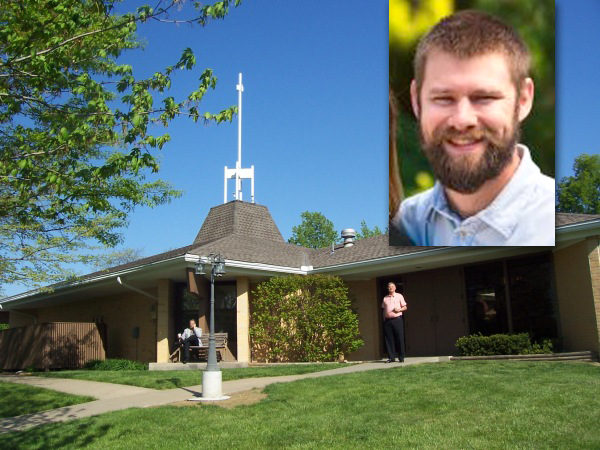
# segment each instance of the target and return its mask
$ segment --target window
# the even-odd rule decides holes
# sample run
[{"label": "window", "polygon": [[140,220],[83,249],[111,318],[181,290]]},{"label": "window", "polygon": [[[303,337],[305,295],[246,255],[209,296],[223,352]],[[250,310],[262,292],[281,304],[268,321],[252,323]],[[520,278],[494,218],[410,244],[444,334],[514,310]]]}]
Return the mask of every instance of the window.
[{"label": "window", "polygon": [[465,267],[465,282],[466,286],[470,334],[481,332],[484,336],[499,333],[516,333],[527,332],[536,341],[558,337],[558,329],[556,317],[556,300],[552,280],[551,253],[530,256]]},{"label": "window", "polygon": [[466,284],[470,334],[479,333],[486,335],[509,332],[505,289],[503,278],[503,262],[495,262],[490,264],[465,267],[465,280]]}]

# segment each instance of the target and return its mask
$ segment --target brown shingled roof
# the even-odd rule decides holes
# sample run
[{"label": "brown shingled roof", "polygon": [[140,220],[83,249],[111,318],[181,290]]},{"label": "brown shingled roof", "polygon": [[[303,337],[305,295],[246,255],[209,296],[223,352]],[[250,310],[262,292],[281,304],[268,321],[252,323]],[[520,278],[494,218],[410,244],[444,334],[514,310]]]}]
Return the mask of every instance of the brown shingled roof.
[{"label": "brown shingled roof", "polygon": [[193,244],[204,244],[234,234],[238,234],[243,235],[249,238],[254,238],[277,242],[285,242],[268,209],[266,206],[240,201],[233,201],[211,208]]},{"label": "brown shingled roof", "polygon": [[435,247],[420,247],[416,246],[402,247],[389,246],[389,236],[386,234],[369,238],[365,238],[354,241],[354,245],[350,247],[343,247],[343,245],[338,245],[332,254],[331,247],[314,250],[311,256],[312,264],[315,268],[354,262],[365,261],[390,256],[413,253],[429,249],[437,248]]},{"label": "brown shingled roof", "polygon": [[587,222],[600,219],[600,215],[581,214],[567,213],[556,213],[555,226],[557,227],[574,224]]},{"label": "brown shingled roof", "polygon": [[237,234],[233,234],[217,240],[201,245],[196,246],[187,253],[205,256],[211,253],[219,253],[226,259],[246,262],[298,268],[302,266],[310,265],[310,249],[291,244]]},{"label": "brown shingled roof", "polygon": [[[355,241],[352,247],[345,248],[341,245],[337,245],[333,254],[330,247],[318,249],[310,249],[286,243],[273,220],[266,206],[239,201],[234,201],[211,208],[193,244],[99,272],[87,275],[83,278],[90,278],[97,275],[114,272],[136,266],[157,262],[188,253],[196,255],[207,255],[211,253],[220,253],[227,259],[246,262],[298,268],[311,265],[316,268],[412,253],[434,248],[436,247],[396,247],[387,245],[389,238],[387,234]],[[593,215],[562,213],[556,213],[556,227],[586,222],[600,219],[600,215]]]},{"label": "brown shingled roof", "polygon": [[[400,247],[388,246],[388,234],[355,241],[352,247],[345,248],[338,244],[332,254],[331,247],[312,249],[286,243],[273,220],[267,207],[237,200],[211,208],[193,244],[182,247],[83,276],[83,280],[127,269],[163,261],[190,253],[196,255],[207,255],[211,253],[219,253],[227,259],[252,263],[258,263],[278,266],[298,268],[305,266],[320,268],[348,263],[365,261],[397,255],[414,253],[436,247]],[[594,215],[563,213],[556,213],[556,227],[584,223],[600,219],[600,215]]]}]

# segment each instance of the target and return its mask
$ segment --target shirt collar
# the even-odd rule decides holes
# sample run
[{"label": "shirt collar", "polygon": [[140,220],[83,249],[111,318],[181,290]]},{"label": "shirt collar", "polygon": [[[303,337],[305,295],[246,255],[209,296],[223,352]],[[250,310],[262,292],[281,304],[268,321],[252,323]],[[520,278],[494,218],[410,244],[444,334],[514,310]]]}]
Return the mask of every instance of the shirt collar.
[{"label": "shirt collar", "polygon": [[522,158],[517,169],[507,184],[489,206],[474,216],[463,219],[450,207],[442,185],[437,180],[434,186],[432,194],[432,200],[425,215],[427,223],[432,223],[437,213],[450,221],[457,227],[467,222],[482,221],[508,239],[518,224],[517,214],[522,208],[522,203],[527,203],[529,195],[526,195],[528,182],[540,172],[538,166],[532,161],[529,149],[524,144],[517,144],[517,150]]}]

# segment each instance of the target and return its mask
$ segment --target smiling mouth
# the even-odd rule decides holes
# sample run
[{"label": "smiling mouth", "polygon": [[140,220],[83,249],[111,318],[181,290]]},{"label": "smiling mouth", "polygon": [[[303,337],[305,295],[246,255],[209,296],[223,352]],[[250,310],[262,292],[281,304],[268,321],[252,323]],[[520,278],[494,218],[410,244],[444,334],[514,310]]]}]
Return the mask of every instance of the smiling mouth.
[{"label": "smiling mouth", "polygon": [[462,137],[454,137],[445,141],[448,148],[452,151],[457,151],[461,153],[467,152],[471,152],[477,150],[484,141],[484,138]]}]

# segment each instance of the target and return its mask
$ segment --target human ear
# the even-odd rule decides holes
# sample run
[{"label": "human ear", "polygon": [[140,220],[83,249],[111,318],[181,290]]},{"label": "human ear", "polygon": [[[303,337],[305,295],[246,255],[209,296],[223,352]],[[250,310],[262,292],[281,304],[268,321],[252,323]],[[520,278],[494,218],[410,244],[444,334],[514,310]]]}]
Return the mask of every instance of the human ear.
[{"label": "human ear", "polygon": [[412,80],[410,88],[411,100],[412,107],[414,113],[417,118],[419,117],[419,101],[418,94],[417,85],[415,80]]},{"label": "human ear", "polygon": [[519,108],[518,117],[519,122],[523,121],[530,113],[533,105],[534,93],[534,81],[530,78],[526,78],[522,83],[519,94],[518,103]]}]

